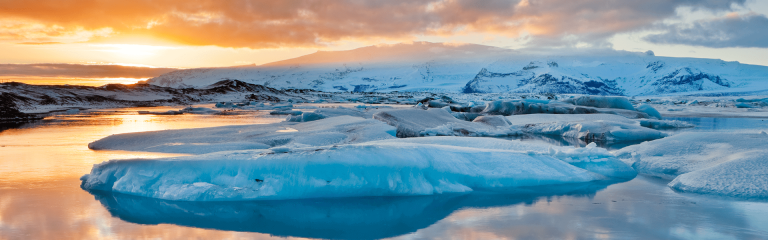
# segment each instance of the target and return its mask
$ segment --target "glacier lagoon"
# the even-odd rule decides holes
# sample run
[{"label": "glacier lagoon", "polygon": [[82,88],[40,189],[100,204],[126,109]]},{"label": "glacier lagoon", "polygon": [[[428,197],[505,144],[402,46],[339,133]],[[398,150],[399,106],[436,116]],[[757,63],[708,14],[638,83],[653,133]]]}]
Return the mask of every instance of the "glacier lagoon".
[{"label": "glacier lagoon", "polygon": [[[282,237],[363,239],[368,238],[398,238],[407,239],[463,237],[467,238],[589,238],[656,239],[743,239],[768,237],[768,203],[675,192],[666,185],[670,180],[641,176],[628,181],[604,181],[517,189],[513,191],[487,191],[404,197],[375,197],[227,202],[190,202],[162,200],[98,191],[87,192],[81,189],[79,177],[89,172],[92,165],[109,159],[174,157],[186,154],[135,152],[103,150],[94,151],[87,148],[88,143],[112,134],[171,129],[276,123],[284,120],[263,112],[249,112],[238,115],[139,115],[137,111],[164,112],[171,108],[125,108],[52,116],[41,122],[11,127],[0,132],[0,230],[12,239],[89,238],[183,238],[193,236],[212,238],[275,238]],[[765,120],[757,118],[674,118],[695,124],[696,128],[675,131],[752,131],[766,128]],[[539,139],[528,139],[533,141],[552,142]]]}]

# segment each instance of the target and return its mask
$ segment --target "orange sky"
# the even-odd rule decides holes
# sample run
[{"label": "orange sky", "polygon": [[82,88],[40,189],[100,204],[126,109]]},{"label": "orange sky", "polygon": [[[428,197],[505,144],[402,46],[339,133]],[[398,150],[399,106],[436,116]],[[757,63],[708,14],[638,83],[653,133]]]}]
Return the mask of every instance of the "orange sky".
[{"label": "orange sky", "polygon": [[[602,47],[633,51],[654,50],[658,55],[667,56],[716,58],[768,65],[768,60],[762,60],[756,53],[768,53],[768,47],[763,44],[768,38],[745,42],[734,35],[734,40],[718,43],[696,42],[697,35],[679,37],[663,35],[653,42],[647,41],[642,34],[657,34],[694,23],[703,23],[713,29],[725,15],[744,21],[738,23],[757,31],[765,31],[753,23],[764,19],[768,4],[754,0],[669,1],[665,0],[632,1],[572,0],[326,0],[240,0],[230,1],[208,0],[142,0],[124,1],[102,0],[0,0],[0,64],[70,63],[75,64],[112,64],[177,68],[214,67],[265,63],[300,56],[320,50],[344,50],[373,44],[409,41],[464,42],[511,48],[543,47],[551,48]],[[677,34],[694,32],[684,29]],[[9,74],[0,72],[0,78]]]}]

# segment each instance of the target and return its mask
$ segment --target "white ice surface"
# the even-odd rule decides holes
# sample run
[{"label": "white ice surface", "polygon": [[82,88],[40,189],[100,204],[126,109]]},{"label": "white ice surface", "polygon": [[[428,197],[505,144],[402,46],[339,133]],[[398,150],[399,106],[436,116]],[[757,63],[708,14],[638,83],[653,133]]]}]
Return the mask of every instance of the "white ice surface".
[{"label": "white ice surface", "polygon": [[[457,137],[397,139],[328,147],[292,148],[282,153],[266,150],[254,150],[216,153],[176,158],[143,160],[114,160],[95,165],[91,172],[81,177],[83,189],[110,191],[148,197],[172,200],[199,201],[271,199],[370,196],[424,195],[446,193],[466,192],[478,189],[494,189],[587,182],[607,178],[603,175],[574,166],[562,159],[570,159],[574,163],[589,162],[600,165],[624,164],[595,148],[553,150],[548,148],[546,152],[526,151],[517,151],[515,145],[522,142],[487,138],[465,138]],[[513,146],[509,151],[503,146]]]},{"label": "white ice surface", "polygon": [[131,133],[112,135],[89,144],[89,148],[97,150],[101,149],[118,150],[199,154],[223,151],[255,149],[262,149],[289,144],[294,145],[319,146],[337,144],[353,143],[394,138],[395,128],[376,120],[347,116],[340,116],[302,123],[285,122],[270,124],[216,127],[212,128],[171,130],[161,131]]},{"label": "white ice surface", "polygon": [[682,133],[669,137],[624,148],[616,152],[619,158],[633,166],[639,173],[669,179],[674,179],[669,186],[680,191],[713,194],[738,197],[757,198],[768,198],[768,147],[768,135],[761,133]]}]

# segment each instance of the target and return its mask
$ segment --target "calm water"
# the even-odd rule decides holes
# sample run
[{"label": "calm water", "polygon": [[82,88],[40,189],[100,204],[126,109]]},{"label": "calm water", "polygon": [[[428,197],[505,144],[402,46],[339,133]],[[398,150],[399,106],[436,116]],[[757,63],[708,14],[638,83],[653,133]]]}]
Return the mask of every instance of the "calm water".
[{"label": "calm water", "polygon": [[[79,188],[79,176],[89,172],[92,165],[110,159],[145,157],[152,158],[179,155],[114,151],[92,151],[87,148],[87,143],[112,134],[130,132],[243,124],[261,124],[282,121],[258,111],[226,116],[196,115],[157,116],[135,114],[137,110],[162,111],[171,110],[163,108],[135,108],[110,110],[72,115],[52,116],[39,123],[25,125],[0,132],[0,239],[94,239],[98,238],[131,239],[159,238],[180,239],[264,239],[290,237],[363,239],[368,238],[429,239],[435,238],[456,239],[596,239],[768,239],[768,203],[731,200],[698,195],[676,193],[668,188],[665,180],[643,177],[620,183],[603,182],[521,190],[517,192],[478,192],[463,194],[416,197],[364,198],[201,203],[166,201],[99,192],[87,192]],[[768,129],[768,121],[748,119],[677,118],[700,126],[689,131],[752,131],[756,129]]]}]

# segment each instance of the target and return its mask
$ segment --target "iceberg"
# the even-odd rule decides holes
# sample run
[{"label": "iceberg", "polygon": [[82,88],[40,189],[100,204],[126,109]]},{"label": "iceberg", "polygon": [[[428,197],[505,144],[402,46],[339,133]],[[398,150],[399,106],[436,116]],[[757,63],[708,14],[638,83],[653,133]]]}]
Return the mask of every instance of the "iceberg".
[{"label": "iceberg", "polygon": [[168,200],[203,201],[320,198],[376,196],[405,196],[468,192],[485,189],[506,189],[547,185],[579,183],[610,179],[605,175],[578,167],[574,163],[591,162],[598,165],[624,164],[606,153],[594,148],[587,150],[553,150],[548,148],[545,152],[505,150],[493,148],[520,142],[486,138],[469,138],[453,137],[434,139],[428,138],[383,140],[364,143],[318,147],[301,147],[278,151],[266,150],[233,151],[164,159],[113,160],[94,165],[91,173],[83,176],[81,187],[87,190],[108,191]]},{"label": "iceberg", "polygon": [[768,198],[768,156],[768,135],[763,132],[758,134],[752,133],[683,133],[662,139],[643,143],[625,148],[616,152],[617,156],[622,160],[633,166],[639,173],[674,180],[668,184],[673,189],[685,192],[701,193],[744,198],[757,198],[764,199]]},{"label": "iceberg", "polygon": [[90,143],[88,148],[96,150],[117,150],[199,154],[223,151],[257,149],[264,149],[283,145],[316,146],[351,143],[394,138],[395,128],[376,120],[347,116],[339,116],[304,123],[286,122],[267,124],[215,127],[211,128],[170,130],[131,133],[112,135]]},{"label": "iceberg", "polygon": [[300,115],[293,116],[289,116],[286,120],[286,121],[293,122],[308,122],[318,120],[325,118],[326,118],[326,116],[320,113],[310,112],[305,112]]},{"label": "iceberg", "polygon": [[[608,108],[589,106],[581,106],[573,104],[573,99],[564,100],[563,102],[555,101],[526,99],[527,100],[498,101],[487,102],[485,107],[480,113],[490,115],[500,115],[507,116],[514,115],[537,114],[596,114],[601,113],[619,115],[628,118],[650,118],[649,114],[631,109],[624,109],[627,107],[617,108]],[[614,106],[609,104],[592,104],[599,106]],[[626,101],[625,97],[621,99]]]},{"label": "iceberg", "polygon": [[640,126],[637,121],[625,118],[618,115],[604,114],[532,114],[528,115],[523,115],[507,116],[508,121],[525,133],[540,135],[559,136],[565,138],[578,139],[586,141],[609,141],[614,142],[651,140],[665,137],[668,134],[655,130]]},{"label": "iceberg", "polygon": [[565,101],[576,105],[583,106],[587,106],[599,108],[610,108],[630,110],[636,110],[631,103],[626,97],[616,96],[581,96],[574,98],[568,99]]},{"label": "iceberg", "polygon": [[661,120],[662,118],[661,114],[654,108],[651,105],[647,104],[641,104],[636,107],[635,106],[635,110],[648,114],[651,117]]},{"label": "iceberg", "polygon": [[477,137],[488,136],[505,136],[519,134],[518,130],[507,127],[496,127],[481,123],[463,121],[456,118],[446,110],[434,108],[425,110],[418,108],[406,109],[383,111],[374,114],[373,118],[384,122],[397,128],[397,137],[441,136],[473,136]]},{"label": "iceberg", "polygon": [[645,119],[641,119],[637,121],[639,122],[641,126],[654,129],[664,129],[687,128],[692,128],[696,126],[692,124],[687,122],[675,120],[661,120]]}]

